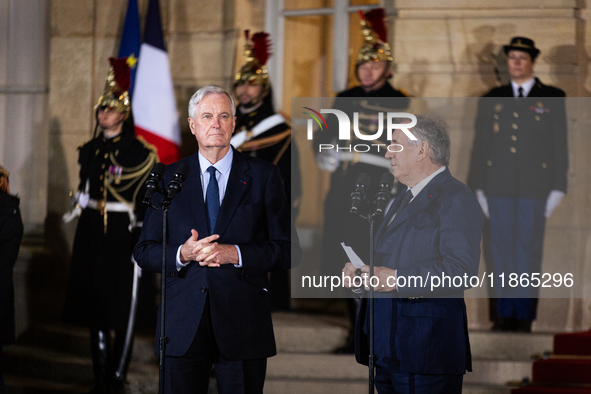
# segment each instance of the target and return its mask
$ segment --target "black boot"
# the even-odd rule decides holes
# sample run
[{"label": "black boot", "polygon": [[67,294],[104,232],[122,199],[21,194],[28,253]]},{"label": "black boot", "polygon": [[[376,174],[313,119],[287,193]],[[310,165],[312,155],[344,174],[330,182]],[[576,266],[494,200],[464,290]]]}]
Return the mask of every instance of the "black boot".
[{"label": "black boot", "polygon": [[526,320],[518,319],[516,325],[516,332],[529,333],[531,332],[532,320]]},{"label": "black boot", "polygon": [[91,345],[95,385],[88,394],[113,394],[107,382],[108,378],[109,361],[110,347],[110,334],[108,330],[91,329]]}]

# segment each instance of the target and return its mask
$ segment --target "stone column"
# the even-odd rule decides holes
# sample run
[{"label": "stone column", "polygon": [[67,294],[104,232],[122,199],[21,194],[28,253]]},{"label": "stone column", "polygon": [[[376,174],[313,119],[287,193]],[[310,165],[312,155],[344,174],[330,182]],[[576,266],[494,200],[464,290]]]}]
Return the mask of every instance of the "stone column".
[{"label": "stone column", "polygon": [[47,116],[48,76],[47,62],[49,45],[49,1],[27,0],[0,0],[0,163],[11,172],[10,181],[11,192],[21,197],[21,210],[26,233],[42,231],[47,209],[47,191],[49,123]]}]

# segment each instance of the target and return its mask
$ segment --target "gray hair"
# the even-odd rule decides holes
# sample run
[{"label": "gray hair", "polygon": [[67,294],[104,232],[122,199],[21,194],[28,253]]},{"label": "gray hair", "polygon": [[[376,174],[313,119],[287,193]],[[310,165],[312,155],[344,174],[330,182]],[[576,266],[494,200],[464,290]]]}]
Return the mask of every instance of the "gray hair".
[{"label": "gray hair", "polygon": [[196,106],[200,104],[205,97],[210,94],[225,94],[230,100],[232,111],[232,116],[235,116],[236,111],[236,107],[235,102],[232,96],[222,88],[216,85],[208,85],[198,90],[190,99],[188,107],[188,111],[189,117],[194,119],[195,114]]},{"label": "gray hair", "polygon": [[444,166],[449,166],[450,150],[449,126],[441,116],[431,114],[427,115],[416,115],[417,123],[411,130],[412,133],[419,141],[409,140],[408,144],[418,146],[422,141],[426,141],[429,145],[432,153],[430,159],[433,164]]}]

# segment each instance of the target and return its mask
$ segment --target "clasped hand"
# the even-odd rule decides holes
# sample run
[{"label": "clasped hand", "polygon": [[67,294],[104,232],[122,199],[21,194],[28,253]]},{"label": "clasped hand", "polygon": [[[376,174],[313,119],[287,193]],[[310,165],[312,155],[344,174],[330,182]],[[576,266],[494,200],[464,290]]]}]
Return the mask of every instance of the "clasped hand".
[{"label": "clasped hand", "polygon": [[216,234],[212,235],[199,240],[197,231],[192,228],[191,233],[192,234],[182,246],[179,259],[183,262],[196,261],[202,266],[215,267],[219,267],[224,264],[238,264],[238,255],[235,245],[221,244],[215,242],[220,236]]}]

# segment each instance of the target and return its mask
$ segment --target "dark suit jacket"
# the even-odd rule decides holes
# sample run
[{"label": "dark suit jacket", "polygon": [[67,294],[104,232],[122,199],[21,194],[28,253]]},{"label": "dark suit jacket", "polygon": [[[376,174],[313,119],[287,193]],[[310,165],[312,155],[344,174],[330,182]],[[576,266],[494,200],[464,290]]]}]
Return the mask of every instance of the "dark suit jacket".
[{"label": "dark suit jacket", "polygon": [[14,342],[15,338],[15,317],[14,294],[13,268],[17,260],[19,250],[23,233],[23,227],[19,207],[19,199],[0,190],[0,347]]},{"label": "dark suit jacket", "polygon": [[475,136],[468,184],[473,190],[482,189],[487,197],[508,197],[546,199],[551,189],[566,192],[568,159],[567,146],[567,126],[564,91],[554,87],[545,85],[537,79],[527,98],[514,100],[511,84],[493,89],[480,100],[477,118],[475,125]]},{"label": "dark suit jacket", "polygon": [[[213,328],[221,353],[230,360],[263,358],[275,355],[276,351],[269,304],[267,272],[276,269],[291,269],[291,249],[294,249],[294,265],[299,257],[299,247],[296,234],[292,245],[290,208],[285,196],[279,171],[274,165],[242,154],[234,150],[233,161],[226,190],[214,232],[220,235],[218,243],[239,245],[241,251],[243,267],[237,268],[233,265],[224,265],[218,268],[202,267],[194,261],[179,272],[176,268],[176,255],[178,248],[191,236],[191,229],[197,230],[201,239],[209,234],[201,183],[198,154],[181,160],[189,165],[191,170],[183,185],[183,190],[175,198],[168,212],[167,274],[166,335],[170,340],[165,353],[170,356],[181,356],[186,352],[196,333],[208,295],[210,304]],[[158,273],[161,269],[162,253],[162,213],[148,208],[139,242],[135,249],[134,255],[140,267]],[[163,183],[168,184],[176,168],[175,164],[168,166]],[[158,323],[157,337],[160,331]]]},{"label": "dark suit jacket", "polygon": [[[466,186],[451,176],[447,169],[432,179],[407,207],[388,227],[387,224],[401,202],[403,193],[395,200],[377,232],[375,240],[375,265],[397,269],[397,277],[420,277],[427,287],[409,286],[399,287],[397,291],[388,295],[394,297],[391,315],[375,316],[375,325],[392,324],[391,344],[375,343],[376,355],[381,347],[389,346],[395,366],[406,372],[425,374],[462,374],[471,369],[471,358],[463,290],[469,287],[443,286],[430,291],[430,277],[446,275],[450,276],[477,275],[480,256],[480,245],[483,217],[481,209],[475,197]],[[356,356],[359,363],[367,363],[369,353],[367,343],[367,301],[362,303],[356,331]]]}]

